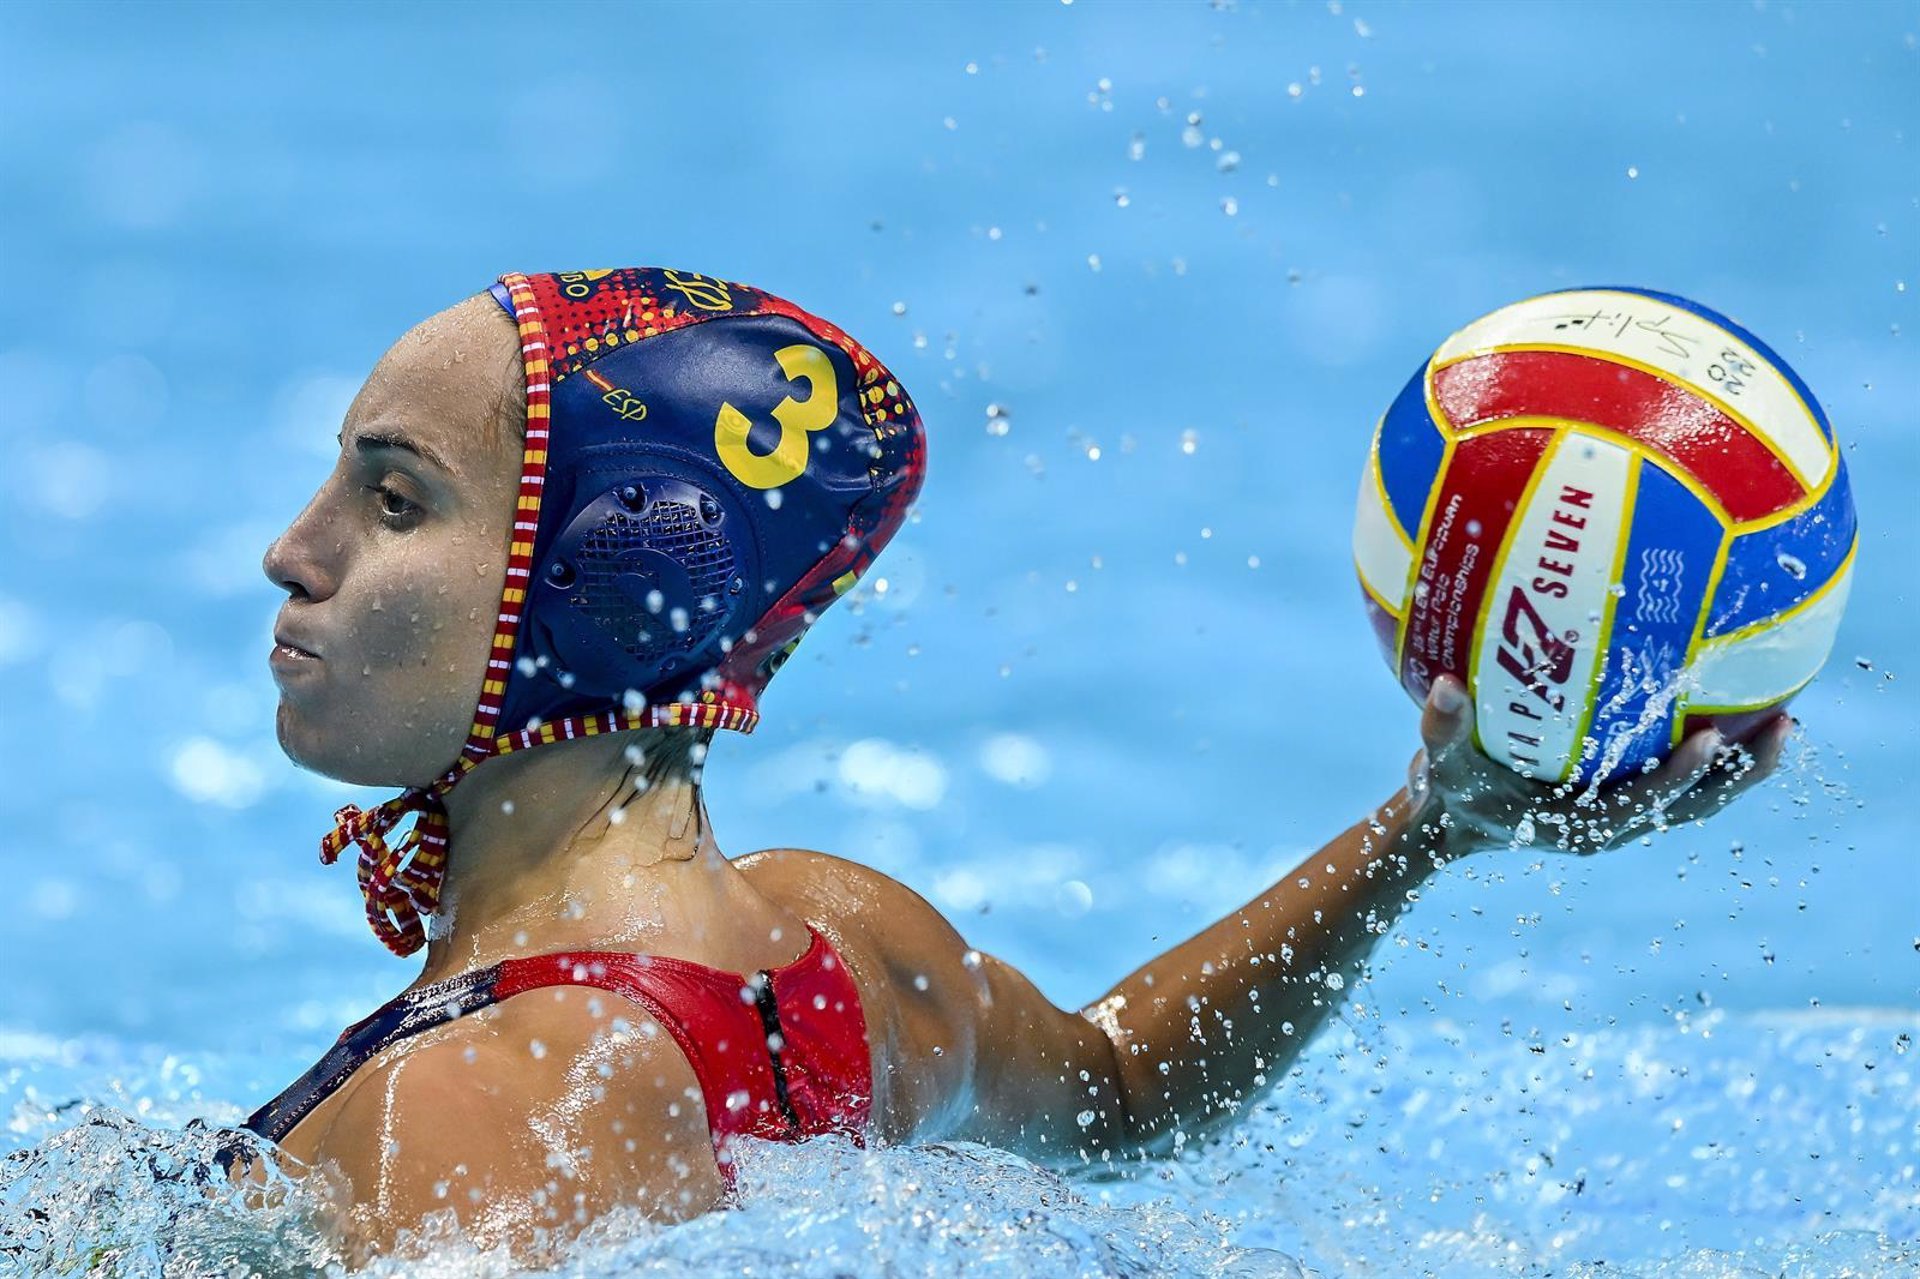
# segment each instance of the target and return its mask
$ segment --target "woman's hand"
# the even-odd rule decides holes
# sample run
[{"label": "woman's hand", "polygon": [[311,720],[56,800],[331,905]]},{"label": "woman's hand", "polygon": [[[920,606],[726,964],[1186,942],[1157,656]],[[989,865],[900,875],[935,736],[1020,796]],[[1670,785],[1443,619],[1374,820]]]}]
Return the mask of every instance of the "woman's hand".
[{"label": "woman's hand", "polygon": [[1492,760],[1473,741],[1473,704],[1462,681],[1443,674],[1433,684],[1420,721],[1424,746],[1409,768],[1409,794],[1435,856],[1444,860],[1478,849],[1505,846],[1533,846],[1585,854],[1618,847],[1651,831],[1706,818],[1775,771],[1793,722],[1783,711],[1761,726],[1745,743],[1728,743],[1715,728],[1702,729],[1688,736],[1656,770],[1603,785],[1535,782]]}]

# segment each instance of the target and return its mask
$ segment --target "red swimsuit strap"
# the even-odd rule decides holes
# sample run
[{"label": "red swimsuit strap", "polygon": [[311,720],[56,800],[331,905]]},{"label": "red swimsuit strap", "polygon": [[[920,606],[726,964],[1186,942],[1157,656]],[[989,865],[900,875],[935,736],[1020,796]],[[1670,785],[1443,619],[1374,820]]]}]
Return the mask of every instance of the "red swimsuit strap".
[{"label": "red swimsuit strap", "polygon": [[512,960],[407,991],[346,1030],[321,1061],[249,1120],[247,1127],[277,1142],[370,1058],[396,1043],[527,990],[584,985],[624,997],[647,1012],[637,1033],[653,1034],[662,1026],[673,1037],[698,1077],[721,1172],[731,1197],[735,1178],[725,1142],[738,1135],[790,1142],[825,1132],[842,1132],[861,1144],[871,1115],[872,1070],[864,1011],[850,972],[828,939],[811,925],[807,952],[787,965],[746,975],[675,957],[599,951],[564,952]]},{"label": "red swimsuit strap", "polygon": [[734,1178],[725,1143],[735,1135],[790,1142],[826,1132],[842,1132],[861,1142],[872,1110],[871,1063],[864,1014],[849,970],[825,936],[809,925],[810,945],[803,955],[784,966],[747,975],[669,956],[592,951],[559,953],[502,962],[491,993],[496,1001],[533,989],[569,985],[594,987],[633,1001],[651,1016],[639,1029],[646,1035],[655,1023],[670,1032],[699,1079],[720,1169],[731,1193]]}]

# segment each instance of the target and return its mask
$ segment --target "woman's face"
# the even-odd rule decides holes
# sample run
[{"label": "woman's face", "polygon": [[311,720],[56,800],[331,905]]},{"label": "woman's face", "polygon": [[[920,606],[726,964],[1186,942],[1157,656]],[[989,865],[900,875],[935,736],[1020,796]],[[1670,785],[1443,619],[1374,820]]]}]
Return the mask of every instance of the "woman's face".
[{"label": "woman's face", "polygon": [[452,765],[467,737],[488,657],[503,585],[520,464],[518,436],[500,420],[521,376],[515,327],[489,296],[481,295],[433,316],[404,335],[380,360],[346,413],[335,468],[302,512],[268,549],[262,567],[289,596],[279,612],[270,662],[280,691],[276,728],[281,746],[296,763],[345,782],[373,785],[425,786]]}]

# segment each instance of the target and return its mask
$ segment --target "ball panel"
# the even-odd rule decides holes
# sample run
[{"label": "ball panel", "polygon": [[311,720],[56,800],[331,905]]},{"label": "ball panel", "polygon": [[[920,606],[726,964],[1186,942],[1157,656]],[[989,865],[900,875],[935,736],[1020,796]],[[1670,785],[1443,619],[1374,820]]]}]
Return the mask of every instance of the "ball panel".
[{"label": "ball panel", "polygon": [[1570,432],[1559,435],[1539,466],[1494,567],[1494,582],[1478,624],[1470,674],[1481,746],[1493,758],[1532,778],[1562,780],[1573,772],[1617,602],[1609,588],[1618,578],[1640,463],[1635,453],[1619,444]]},{"label": "ball panel", "polygon": [[1736,520],[1758,520],[1800,502],[1809,490],[1761,440],[1693,391],[1653,373],[1591,355],[1561,351],[1527,350],[1480,355],[1437,369],[1433,376],[1435,396],[1456,431],[1515,417],[1548,417],[1601,427],[1641,444],[1682,466]]},{"label": "ball panel", "polygon": [[1830,582],[1853,549],[1858,528],[1848,471],[1842,460],[1835,468],[1828,487],[1796,516],[1751,530],[1736,529],[1704,631],[1711,639],[1740,630],[1794,607]]},{"label": "ball panel", "polygon": [[1397,617],[1404,609],[1412,560],[1411,544],[1386,509],[1386,498],[1375,457],[1370,455],[1360,483],[1353,534],[1353,545],[1356,568],[1366,590]]},{"label": "ball panel", "polygon": [[1830,445],[1835,440],[1831,423],[1823,408],[1807,384],[1777,352],[1750,331],[1727,316],[1701,304],[1675,295],[1647,289],[1627,286],[1605,286],[1604,291],[1630,294],[1655,300],[1699,316],[1731,333],[1766,360],[1792,387]]},{"label": "ball panel", "polygon": [[[1419,523],[1443,461],[1446,439],[1429,413],[1426,397],[1426,366],[1422,364],[1387,411],[1376,433],[1376,452],[1389,510],[1403,532],[1411,537]],[[1397,590],[1387,598],[1398,598]]]},{"label": "ball panel", "polygon": [[1707,399],[1778,453],[1800,480],[1803,491],[1822,482],[1834,458],[1830,431],[1803,385],[1784,376],[1780,360],[1770,351],[1764,355],[1728,322],[1703,308],[1634,291],[1582,289],[1538,296],[1497,311],[1453,335],[1434,358],[1435,368],[1490,350],[1513,348],[1559,348],[1599,354],[1670,380]]},{"label": "ball panel", "polygon": [[1583,781],[1595,776],[1611,778],[1630,773],[1670,750],[1677,677],[1686,665],[1726,531],[1719,519],[1690,489],[1651,459],[1643,459],[1629,526],[1618,599],[1588,737],[1598,745],[1594,757],[1582,760],[1576,776]]},{"label": "ball panel", "polygon": [[1556,433],[1543,429],[1518,428],[1491,433],[1461,442],[1452,451],[1420,530],[1414,580],[1401,628],[1398,669],[1404,686],[1418,700],[1424,700],[1434,676],[1447,672],[1468,678],[1473,631],[1495,566],[1494,559],[1528,484]]},{"label": "ball panel", "polygon": [[1369,625],[1378,646],[1389,666],[1393,664],[1395,643],[1399,618],[1381,605],[1365,587],[1363,582],[1361,591]]},{"label": "ball panel", "polygon": [[1690,712],[1748,710],[1787,698],[1813,678],[1830,653],[1851,587],[1853,559],[1850,554],[1837,575],[1822,589],[1785,612],[1699,645],[1687,673],[1686,701]]}]

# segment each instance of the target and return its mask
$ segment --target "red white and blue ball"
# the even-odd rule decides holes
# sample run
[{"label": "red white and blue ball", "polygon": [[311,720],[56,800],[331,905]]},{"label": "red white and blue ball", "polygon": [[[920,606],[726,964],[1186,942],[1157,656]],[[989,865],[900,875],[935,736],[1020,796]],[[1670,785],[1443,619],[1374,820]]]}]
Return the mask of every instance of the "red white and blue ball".
[{"label": "red white and blue ball", "polygon": [[1605,780],[1638,771],[1666,755],[1688,731],[1710,721],[1736,740],[1805,687],[1828,657],[1848,594],[1858,533],[1850,486],[1830,422],[1806,384],[1771,348],[1725,316],[1681,297],[1639,289],[1589,288],[1534,296],[1481,318],[1452,336],[1418,371],[1380,421],[1362,481],[1354,533],[1355,561],[1377,639],[1402,685],[1418,700],[1442,672],[1463,677],[1472,693],[1481,748],[1525,776],[1551,781]]}]

